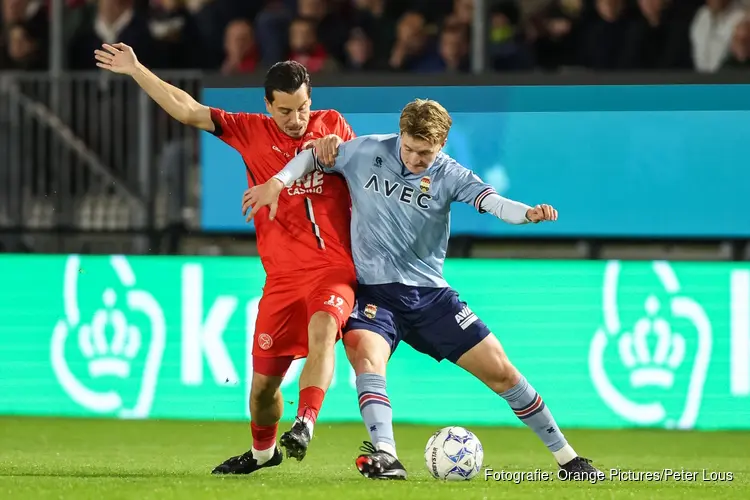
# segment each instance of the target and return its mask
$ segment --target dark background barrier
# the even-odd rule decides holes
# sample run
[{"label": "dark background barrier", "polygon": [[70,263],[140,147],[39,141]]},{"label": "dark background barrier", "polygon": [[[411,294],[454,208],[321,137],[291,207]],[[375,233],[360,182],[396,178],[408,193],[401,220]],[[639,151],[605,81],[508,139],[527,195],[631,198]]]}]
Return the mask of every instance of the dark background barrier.
[{"label": "dark background barrier", "polygon": [[[314,107],[339,107],[362,133],[388,131],[402,105],[412,96],[459,99],[456,129],[474,139],[477,132],[487,134],[478,151],[497,149],[466,162],[460,155],[474,153],[474,142],[455,155],[484,176],[495,160],[502,160],[508,180],[506,195],[530,202],[563,203],[560,213],[573,215],[555,228],[512,228],[473,213],[469,207],[457,207],[450,255],[530,256],[545,242],[544,256],[591,258],[645,253],[644,257],[737,259],[746,257],[747,224],[740,205],[747,182],[741,180],[748,104],[747,75],[739,71],[706,75],[687,73],[618,74],[578,72],[570,74],[427,76],[368,75],[359,77],[319,74],[313,80]],[[61,252],[74,251],[156,253],[254,253],[254,239],[239,214],[239,196],[245,184],[232,164],[239,156],[212,137],[213,147],[232,160],[216,168],[198,133],[168,118],[128,79],[97,74],[68,74],[61,80],[46,74],[4,74],[0,101],[4,107],[4,176],[0,228],[6,249]],[[199,73],[168,72],[159,74],[209,104],[221,105],[229,110],[262,111],[261,77],[212,77]],[[210,200],[212,175],[228,174],[226,189],[234,194],[223,197],[235,208],[221,223],[201,224],[210,214],[202,200]],[[113,128],[110,114],[86,112],[87,101],[100,103],[103,94],[111,105],[130,109],[128,119]],[[612,195],[611,186],[647,193],[637,202]],[[132,162],[118,169],[107,159],[121,149]],[[529,175],[527,164],[541,165],[557,178]],[[483,119],[475,122],[462,115],[464,108],[479,114]],[[553,113],[561,113],[554,129],[544,128]],[[486,127],[500,123],[496,142]],[[47,133],[47,142],[33,142],[34,134]],[[352,115],[359,105],[366,105],[369,114]],[[372,90],[379,92],[378,99],[360,99]],[[613,156],[601,160],[590,148]],[[55,94],[63,105],[53,108]],[[575,110],[578,122],[566,118]],[[496,184],[503,175],[486,178]],[[561,130],[574,142],[561,140]],[[55,191],[54,198],[38,186]],[[560,178],[572,184],[560,187]],[[543,162],[532,156],[544,153]],[[476,229],[490,227],[489,234]]]},{"label": "dark background barrier", "polygon": [[[199,0],[172,1],[124,0],[17,0],[0,14],[0,251],[46,252],[254,254],[254,234],[231,205],[244,186],[232,164],[238,156],[209,138],[204,148],[199,134],[169,118],[128,79],[97,70],[92,51],[106,41],[101,26],[110,23],[114,37],[132,46],[140,60],[163,78],[199,98],[233,109],[263,111],[259,90],[266,68],[281,59],[304,62],[312,72],[314,107],[338,107],[353,122],[359,134],[390,129],[400,107],[411,97],[432,97],[445,102],[457,121],[448,150],[511,198],[555,203],[561,212],[560,224],[514,229],[463,207],[455,207],[450,255],[495,257],[736,259],[748,257],[747,234],[741,203],[745,183],[742,152],[750,51],[750,2],[599,0]],[[722,25],[718,39],[709,28],[714,17]],[[213,168],[221,157],[229,164]]]}]

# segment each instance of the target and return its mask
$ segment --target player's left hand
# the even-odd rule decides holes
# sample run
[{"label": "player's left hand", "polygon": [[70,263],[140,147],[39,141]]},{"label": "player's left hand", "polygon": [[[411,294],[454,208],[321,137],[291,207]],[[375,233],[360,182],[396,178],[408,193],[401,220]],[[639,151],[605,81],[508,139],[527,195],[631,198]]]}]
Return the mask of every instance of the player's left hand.
[{"label": "player's left hand", "polygon": [[265,183],[248,189],[243,193],[243,202],[242,211],[243,215],[247,215],[246,222],[250,222],[262,207],[269,206],[269,220],[274,220],[278,207],[278,199],[284,184],[277,179],[272,178]]},{"label": "player's left hand", "polygon": [[338,148],[344,141],[336,135],[329,135],[322,138],[311,141],[305,145],[305,149],[314,148],[318,160],[323,166],[331,168],[335,165],[336,158],[338,155]]},{"label": "player's left hand", "polygon": [[558,218],[558,211],[551,206],[552,205],[543,204],[541,205],[537,205],[533,208],[527,209],[526,217],[533,223],[538,223],[544,221],[556,221]]}]

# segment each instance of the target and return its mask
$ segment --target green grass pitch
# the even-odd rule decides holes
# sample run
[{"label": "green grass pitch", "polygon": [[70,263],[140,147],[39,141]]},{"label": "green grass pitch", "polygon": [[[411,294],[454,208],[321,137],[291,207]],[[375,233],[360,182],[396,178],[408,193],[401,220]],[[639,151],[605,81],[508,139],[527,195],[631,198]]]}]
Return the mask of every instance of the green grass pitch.
[{"label": "green grass pitch", "polygon": [[[229,456],[245,451],[249,445],[249,425],[242,423],[0,418],[0,498],[35,499],[228,499],[232,498],[289,500],[400,499],[458,500],[510,498],[632,498],[637,499],[660,498],[750,498],[750,433],[711,433],[639,430],[601,431],[569,430],[565,434],[578,452],[593,459],[600,468],[655,472],[666,468],[698,473],[691,481],[607,481],[597,484],[551,481],[521,482],[485,480],[484,474],[468,482],[446,483],[433,480],[425,470],[423,448],[434,427],[399,425],[396,429],[399,454],[411,476],[404,482],[376,481],[362,478],[353,466],[359,444],[367,437],[362,424],[319,424],[305,461],[285,460],[281,466],[246,476],[218,477],[209,474],[212,468]],[[472,427],[485,447],[485,466],[497,470],[533,472],[536,468],[554,474],[556,470],[549,454],[529,429]],[[732,481],[704,481],[702,472],[732,474]]]}]

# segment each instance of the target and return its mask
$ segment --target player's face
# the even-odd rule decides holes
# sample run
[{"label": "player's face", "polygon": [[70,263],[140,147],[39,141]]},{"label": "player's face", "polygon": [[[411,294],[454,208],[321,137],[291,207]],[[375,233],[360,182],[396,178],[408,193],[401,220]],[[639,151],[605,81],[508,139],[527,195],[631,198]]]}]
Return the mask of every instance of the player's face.
[{"label": "player's face", "polygon": [[300,138],[305,134],[310,117],[310,113],[311,99],[306,85],[302,85],[298,90],[291,94],[278,91],[273,91],[274,99],[272,103],[266,102],[267,110],[281,131],[289,136],[296,139]]},{"label": "player's face", "polygon": [[410,172],[417,174],[421,173],[432,165],[444,144],[434,144],[424,140],[413,137],[407,134],[402,134],[400,152],[402,161]]}]

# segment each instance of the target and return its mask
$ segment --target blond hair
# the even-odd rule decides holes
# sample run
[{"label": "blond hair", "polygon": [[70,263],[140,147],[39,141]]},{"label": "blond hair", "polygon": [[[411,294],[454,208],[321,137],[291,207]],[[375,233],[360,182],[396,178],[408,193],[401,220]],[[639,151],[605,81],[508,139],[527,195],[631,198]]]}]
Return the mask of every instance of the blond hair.
[{"label": "blond hair", "polygon": [[405,106],[402,111],[399,123],[401,133],[435,144],[443,144],[447,138],[450,129],[452,125],[452,119],[446,109],[440,104],[434,100],[416,99]]}]

